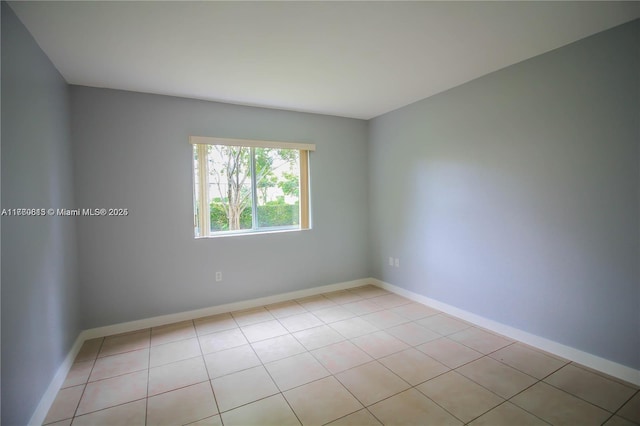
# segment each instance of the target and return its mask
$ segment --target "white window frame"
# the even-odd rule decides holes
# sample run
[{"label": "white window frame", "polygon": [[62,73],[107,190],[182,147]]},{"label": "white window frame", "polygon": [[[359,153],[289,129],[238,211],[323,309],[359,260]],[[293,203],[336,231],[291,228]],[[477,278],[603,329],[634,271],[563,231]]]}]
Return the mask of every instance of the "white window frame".
[{"label": "white window frame", "polygon": [[[226,235],[237,235],[270,232],[277,230],[303,230],[310,229],[309,164],[309,153],[316,150],[315,144],[304,143],[221,138],[197,136],[189,136],[189,143],[195,146],[198,151],[199,194],[195,194],[195,181],[193,182],[194,210],[194,228],[198,225],[201,235],[193,237],[198,238],[216,237]],[[210,228],[210,214],[196,214],[197,208],[201,212],[208,211],[208,205],[204,204],[203,200],[209,200],[209,186],[207,168],[205,163],[207,156],[207,145],[219,145],[251,148],[252,152],[254,148],[270,148],[299,150],[299,155],[300,178],[299,205],[300,210],[299,214],[300,222],[298,227],[292,228],[273,228],[251,229],[232,231],[227,231],[211,233]],[[195,178],[195,169],[191,176]],[[254,199],[253,208],[256,208]]]}]

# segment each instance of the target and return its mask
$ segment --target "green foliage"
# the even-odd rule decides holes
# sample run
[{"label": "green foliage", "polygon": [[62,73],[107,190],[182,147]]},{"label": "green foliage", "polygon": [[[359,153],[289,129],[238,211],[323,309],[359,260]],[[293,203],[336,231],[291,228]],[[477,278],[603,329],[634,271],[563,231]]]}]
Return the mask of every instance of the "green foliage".
[{"label": "green foliage", "polygon": [[[268,227],[289,226],[299,224],[299,204],[284,204],[284,197],[279,197],[278,201],[273,201],[269,202],[265,205],[258,206],[258,227]],[[215,201],[210,204],[210,219],[211,231],[229,231],[229,221],[222,202]],[[247,208],[242,213],[240,219],[241,229],[250,229],[252,226],[252,213],[251,208]]]},{"label": "green foliage", "polygon": [[278,185],[285,195],[299,197],[299,176],[293,173],[283,172],[283,177],[287,180],[279,182],[278,181]]},{"label": "green foliage", "polygon": [[258,221],[260,227],[291,226],[299,223],[299,204],[285,204],[282,196],[278,201],[277,201],[268,202],[266,205],[258,206]]}]

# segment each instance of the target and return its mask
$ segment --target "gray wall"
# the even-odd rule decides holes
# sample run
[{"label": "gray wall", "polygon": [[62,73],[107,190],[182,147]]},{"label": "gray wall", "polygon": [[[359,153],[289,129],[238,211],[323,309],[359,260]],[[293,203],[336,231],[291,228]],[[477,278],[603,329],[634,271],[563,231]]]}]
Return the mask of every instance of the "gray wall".
[{"label": "gray wall", "polygon": [[[1,375],[2,379],[2,425],[26,424],[79,333],[78,308],[78,286],[76,262],[75,223],[74,218],[52,217],[2,217],[1,255],[2,301],[1,311],[2,341]],[[68,86],[6,3],[2,1],[1,90],[2,129],[1,192],[2,208],[70,208],[74,206],[68,107]]]},{"label": "gray wall", "polygon": [[[367,238],[367,121],[231,105],[140,93],[71,86],[72,119],[77,201],[82,208],[129,208],[129,217],[80,218],[78,227],[83,328],[94,327],[362,278],[369,276]],[[192,149],[188,142],[189,135],[310,142],[318,146],[310,158],[312,231],[201,239],[193,239]],[[223,282],[215,283],[214,271],[223,271]]]},{"label": "gray wall", "polygon": [[[634,368],[640,368],[639,276],[639,140],[640,21],[636,21],[526,61],[377,118],[371,121],[369,158],[372,268],[377,278],[468,311]],[[400,256],[400,268],[387,267],[387,256]]]}]

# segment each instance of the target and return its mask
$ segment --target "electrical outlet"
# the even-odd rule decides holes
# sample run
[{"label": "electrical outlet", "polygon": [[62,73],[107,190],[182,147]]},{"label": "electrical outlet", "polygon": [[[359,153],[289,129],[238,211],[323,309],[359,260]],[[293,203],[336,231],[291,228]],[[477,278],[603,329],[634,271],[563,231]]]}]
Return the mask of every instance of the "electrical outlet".
[{"label": "electrical outlet", "polygon": [[219,271],[215,273],[215,281],[217,282],[221,282],[222,280],[222,272]]},{"label": "electrical outlet", "polygon": [[394,265],[394,261],[393,257],[389,257],[388,260],[389,265],[392,266]]},{"label": "electrical outlet", "polygon": [[399,258],[395,258],[394,263],[396,268],[397,267],[399,268],[400,265]]}]

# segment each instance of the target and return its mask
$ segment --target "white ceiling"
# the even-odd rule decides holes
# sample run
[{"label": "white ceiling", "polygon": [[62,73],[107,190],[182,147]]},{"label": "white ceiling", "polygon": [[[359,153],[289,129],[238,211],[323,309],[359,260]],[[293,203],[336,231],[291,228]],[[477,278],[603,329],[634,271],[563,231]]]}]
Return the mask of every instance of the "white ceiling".
[{"label": "white ceiling", "polygon": [[10,2],[11,6],[67,81],[71,84],[111,88],[368,119],[448,89],[483,75],[639,17],[640,2],[220,2],[121,2],[99,1],[81,2],[47,1],[43,2]]}]

